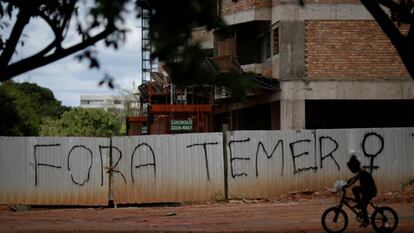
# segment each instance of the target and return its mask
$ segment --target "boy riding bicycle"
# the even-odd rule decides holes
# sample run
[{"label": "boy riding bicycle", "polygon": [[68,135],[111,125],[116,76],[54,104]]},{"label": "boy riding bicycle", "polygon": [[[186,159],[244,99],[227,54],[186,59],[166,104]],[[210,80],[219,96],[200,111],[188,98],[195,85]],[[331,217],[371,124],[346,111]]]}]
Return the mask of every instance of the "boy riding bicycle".
[{"label": "boy riding bicycle", "polygon": [[359,226],[366,227],[369,223],[367,208],[369,202],[372,198],[376,196],[377,192],[377,188],[376,187],[375,182],[371,174],[361,168],[360,162],[355,155],[352,155],[347,165],[349,169],[350,169],[352,173],[357,174],[353,177],[347,181],[347,186],[351,186],[357,181],[359,180],[360,186],[356,186],[352,188],[352,191],[358,204],[357,209],[358,207],[361,209],[363,217],[363,223]]}]

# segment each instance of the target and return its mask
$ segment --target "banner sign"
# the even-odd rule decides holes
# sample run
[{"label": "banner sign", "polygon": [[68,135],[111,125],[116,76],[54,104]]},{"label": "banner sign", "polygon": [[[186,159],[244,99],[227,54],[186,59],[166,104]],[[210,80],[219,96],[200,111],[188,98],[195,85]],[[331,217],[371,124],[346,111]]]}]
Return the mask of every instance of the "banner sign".
[{"label": "banner sign", "polygon": [[192,131],[193,127],[193,123],[192,119],[185,119],[187,120],[179,119],[172,119],[170,123],[170,130],[173,131]]}]

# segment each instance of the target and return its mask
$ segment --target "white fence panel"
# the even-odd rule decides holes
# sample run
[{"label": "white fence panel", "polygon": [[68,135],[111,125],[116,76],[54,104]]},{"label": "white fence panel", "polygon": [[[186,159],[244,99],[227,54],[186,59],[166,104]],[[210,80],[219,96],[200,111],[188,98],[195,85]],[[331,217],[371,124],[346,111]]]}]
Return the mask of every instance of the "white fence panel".
[{"label": "white fence panel", "polygon": [[313,173],[317,170],[316,157],[314,146],[315,143],[312,131],[235,131],[231,132],[227,132],[227,138],[228,176],[229,198],[251,198],[270,197],[275,196],[313,184],[307,173]]},{"label": "white fence panel", "polygon": [[380,191],[386,191],[397,190],[402,183],[414,178],[414,128],[385,128],[383,129],[345,129],[323,130],[279,131],[241,131],[227,132],[227,143],[226,147],[228,158],[228,188],[229,198],[250,198],[273,197],[292,191],[297,191],[306,189],[317,190],[332,186],[337,179],[347,179],[353,175],[347,167],[350,152],[356,152],[363,167],[372,173]]},{"label": "white fence panel", "polygon": [[103,205],[108,203],[108,176],[103,169],[108,166],[109,150],[102,150],[109,145],[110,139],[100,138],[70,138],[48,137],[0,137],[0,203],[16,204],[61,205]]},{"label": "white fence panel", "polygon": [[[322,185],[332,181],[329,178],[329,174],[339,173],[344,177],[349,177],[353,174],[349,170],[346,165],[349,159],[349,152],[355,152],[363,167],[372,174],[380,191],[385,191],[398,190],[402,183],[414,178],[414,128],[372,128],[368,129],[354,129],[332,130],[317,130],[318,138],[322,138],[322,144],[319,144],[319,150],[322,150],[321,155],[323,167],[319,180],[323,179]],[[334,143],[338,143],[338,149],[331,156],[329,154]],[[339,167],[341,172],[334,168]],[[340,165],[332,165],[336,163]]]},{"label": "white fence panel", "polygon": [[211,200],[224,198],[223,140],[222,133],[206,133],[200,134],[160,135],[128,137],[114,137],[112,142],[113,146],[113,189],[113,199],[115,203],[169,202]]},{"label": "white fence panel", "polygon": [[0,137],[0,203],[15,204],[60,205],[107,205],[108,198],[118,203],[170,202],[183,201],[198,201],[224,199],[227,186],[228,198],[266,198],[304,189],[317,190],[332,186],[335,180],[348,178],[353,176],[346,165],[351,151],[356,153],[364,168],[372,173],[380,191],[397,190],[401,184],[414,178],[414,128],[306,130],[292,131],[238,131],[226,132],[226,145],[223,146],[223,133],[190,134],[103,138],[23,137]]}]

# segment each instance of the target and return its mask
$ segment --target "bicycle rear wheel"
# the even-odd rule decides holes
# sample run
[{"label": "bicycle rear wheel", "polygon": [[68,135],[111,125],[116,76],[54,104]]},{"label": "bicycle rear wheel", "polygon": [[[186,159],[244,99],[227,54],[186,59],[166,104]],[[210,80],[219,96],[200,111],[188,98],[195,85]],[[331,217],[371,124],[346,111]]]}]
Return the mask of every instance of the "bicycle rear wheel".
[{"label": "bicycle rear wheel", "polygon": [[398,216],[395,210],[389,207],[379,207],[374,210],[374,211],[371,217],[371,222],[373,227],[377,232],[382,233],[389,233],[393,232],[396,228],[398,224]]},{"label": "bicycle rear wheel", "polygon": [[344,210],[340,208],[336,207],[331,207],[324,211],[324,212],[321,218],[322,226],[325,231],[329,233],[340,233],[344,232],[347,227],[348,223],[348,217]]}]

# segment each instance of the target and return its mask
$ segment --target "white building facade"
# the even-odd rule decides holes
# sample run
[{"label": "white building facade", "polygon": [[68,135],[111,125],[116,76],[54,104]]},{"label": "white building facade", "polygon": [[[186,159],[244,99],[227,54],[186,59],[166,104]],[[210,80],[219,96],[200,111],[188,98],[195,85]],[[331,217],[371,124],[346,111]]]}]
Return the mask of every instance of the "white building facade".
[{"label": "white building facade", "polygon": [[123,96],[105,95],[81,95],[80,98],[80,106],[81,108],[85,108],[104,109],[105,111],[109,111],[122,112],[125,110],[125,104],[127,100],[127,98]]}]

